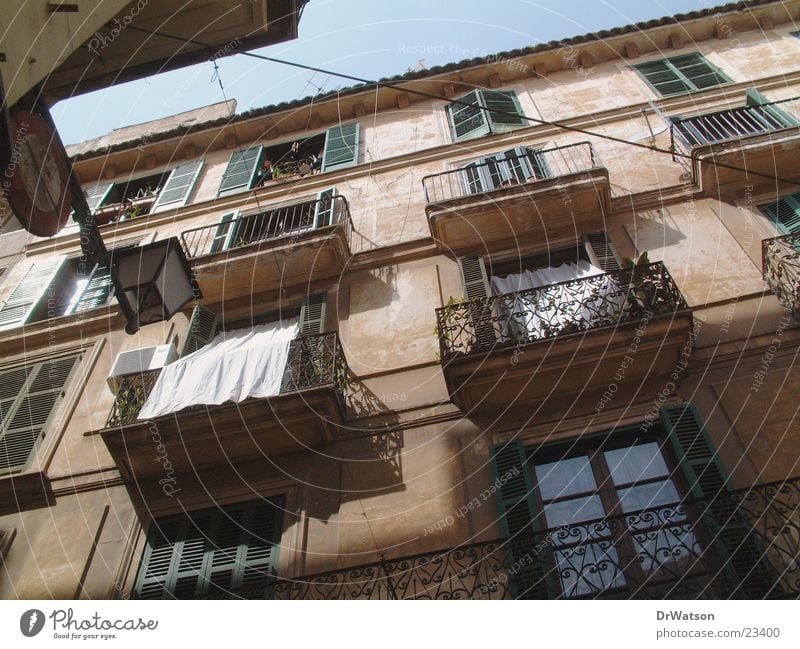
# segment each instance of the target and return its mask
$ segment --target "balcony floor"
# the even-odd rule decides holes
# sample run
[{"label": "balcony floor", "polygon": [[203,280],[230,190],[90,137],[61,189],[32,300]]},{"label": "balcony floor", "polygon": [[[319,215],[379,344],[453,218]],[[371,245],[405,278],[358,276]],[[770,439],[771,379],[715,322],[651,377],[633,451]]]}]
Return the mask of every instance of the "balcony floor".
[{"label": "balcony floor", "polygon": [[596,168],[591,170],[505,187],[488,192],[430,204],[426,207],[432,236],[439,247],[457,254],[484,253],[511,247],[573,239],[575,231],[591,231],[604,229],[604,216],[610,212],[610,188],[607,168]]},{"label": "balcony floor", "polygon": [[667,376],[678,366],[681,353],[692,329],[692,315],[689,309],[652,318],[646,326],[633,355],[635,361],[626,367],[621,382],[615,379],[634,342],[639,322],[632,322],[616,326],[609,326],[543,340],[515,347],[508,346],[484,352],[452,357],[444,363],[443,369],[452,400],[466,413],[476,409],[490,412],[522,405],[535,405],[573,395],[606,389],[612,383],[639,383],[654,377]]},{"label": "balcony floor", "polygon": [[226,466],[323,444],[332,440],[335,429],[344,422],[343,405],[336,389],[331,386],[302,389],[266,399],[249,399],[240,403],[228,403],[216,406],[192,407],[172,414],[97,431],[103,438],[123,477],[133,482],[162,477],[166,474],[163,457],[169,461],[172,471],[177,474]]}]

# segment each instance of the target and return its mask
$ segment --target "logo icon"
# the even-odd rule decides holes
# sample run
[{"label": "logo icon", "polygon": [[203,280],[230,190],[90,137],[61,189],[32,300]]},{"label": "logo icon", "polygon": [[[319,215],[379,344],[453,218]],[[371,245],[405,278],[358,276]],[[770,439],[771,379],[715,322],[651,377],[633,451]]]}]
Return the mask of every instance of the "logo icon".
[{"label": "logo icon", "polygon": [[23,635],[27,637],[31,637],[35,636],[43,629],[45,622],[45,615],[41,610],[35,609],[31,609],[24,612],[20,619],[20,629]]}]

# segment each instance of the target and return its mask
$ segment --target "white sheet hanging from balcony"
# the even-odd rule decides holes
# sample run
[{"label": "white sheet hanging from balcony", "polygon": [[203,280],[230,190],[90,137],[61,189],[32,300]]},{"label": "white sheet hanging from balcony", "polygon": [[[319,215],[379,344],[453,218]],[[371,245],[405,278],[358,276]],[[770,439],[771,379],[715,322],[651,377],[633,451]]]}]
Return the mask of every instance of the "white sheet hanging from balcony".
[{"label": "white sheet hanging from balcony", "polygon": [[229,401],[240,402],[250,397],[264,398],[277,395],[280,390],[290,344],[299,332],[297,318],[220,333],[205,347],[166,366],[162,371],[151,393],[140,411],[138,419],[147,419],[171,413],[195,405],[218,405]]},{"label": "white sheet hanging from balcony", "polygon": [[[542,289],[501,303],[502,318],[508,321],[502,336],[507,339],[518,337],[522,329],[530,338],[537,339],[555,335],[571,324],[582,323],[586,326],[600,325],[616,320],[625,307],[625,295],[616,281],[604,274],[603,270],[581,259],[577,264],[571,263],[500,277],[492,277],[492,287],[496,295]],[[581,284],[558,285],[562,282],[590,277],[602,275],[598,280]]]}]

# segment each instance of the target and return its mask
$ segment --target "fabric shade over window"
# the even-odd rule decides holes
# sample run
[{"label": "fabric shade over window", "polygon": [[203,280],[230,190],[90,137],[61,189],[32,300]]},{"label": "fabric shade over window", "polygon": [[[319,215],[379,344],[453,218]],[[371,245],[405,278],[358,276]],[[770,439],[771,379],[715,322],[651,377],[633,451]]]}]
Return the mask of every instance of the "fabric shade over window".
[{"label": "fabric shade over window", "polygon": [[279,394],[291,341],[298,335],[299,327],[296,319],[270,323],[249,328],[220,333],[205,347],[163,368],[150,395],[139,413],[140,420],[172,413],[191,406],[204,405],[218,405],[230,401],[238,403],[248,398],[265,398]]},{"label": "fabric shade over window", "polygon": [[[538,289],[538,291],[521,295],[516,299],[520,302],[514,306],[509,324],[512,328],[521,327],[533,338],[545,337],[548,330],[558,329],[577,320],[581,320],[591,325],[594,318],[609,311],[609,307],[620,314],[625,306],[625,293],[614,279],[605,276],[600,284],[588,283],[581,287],[560,285],[563,282],[605,274],[603,270],[581,259],[577,264],[571,263],[499,277],[492,277],[491,282],[495,294],[506,294]],[[511,337],[515,332],[509,331],[503,334]]]}]

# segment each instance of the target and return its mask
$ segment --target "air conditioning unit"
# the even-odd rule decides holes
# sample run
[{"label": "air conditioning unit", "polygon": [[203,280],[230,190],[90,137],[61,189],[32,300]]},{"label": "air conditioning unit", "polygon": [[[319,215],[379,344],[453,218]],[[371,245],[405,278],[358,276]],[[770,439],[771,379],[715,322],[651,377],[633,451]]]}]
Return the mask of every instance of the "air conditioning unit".
[{"label": "air conditioning unit", "polygon": [[173,362],[178,357],[174,343],[162,345],[122,352],[117,356],[107,381],[112,392],[116,393],[121,379],[126,376],[159,369]]}]

